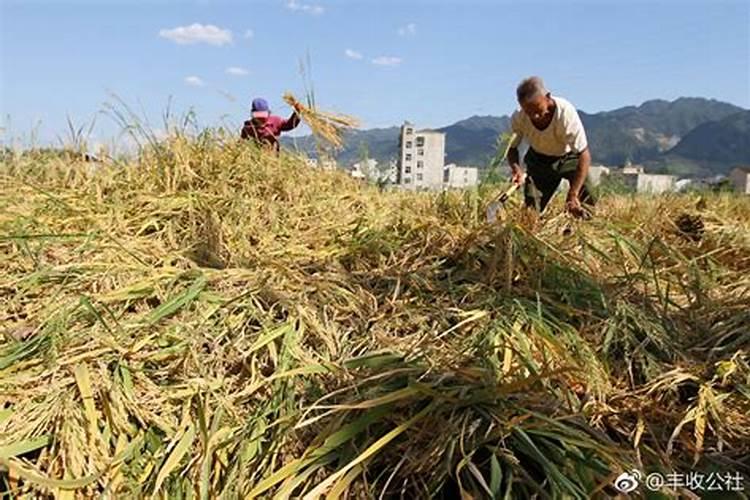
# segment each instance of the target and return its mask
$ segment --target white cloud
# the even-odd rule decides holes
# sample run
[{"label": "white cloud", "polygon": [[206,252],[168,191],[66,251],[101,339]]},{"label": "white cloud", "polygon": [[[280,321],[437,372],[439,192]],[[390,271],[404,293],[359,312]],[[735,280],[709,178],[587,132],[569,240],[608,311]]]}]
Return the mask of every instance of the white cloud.
[{"label": "white cloud", "polygon": [[359,52],[355,51],[351,49],[346,49],[345,52],[346,57],[357,60],[359,60],[363,59],[363,55]]},{"label": "white cloud", "polygon": [[246,68],[231,66],[233,67],[229,67],[224,71],[228,74],[236,76],[244,76],[249,74],[249,72]]},{"label": "white cloud", "polygon": [[324,9],[322,6],[315,4],[302,3],[297,0],[288,0],[286,6],[289,10],[307,13],[313,15],[320,15],[324,13]]},{"label": "white cloud", "polygon": [[414,23],[410,23],[405,26],[399,28],[397,33],[401,36],[412,36],[416,35],[417,29],[417,25]]},{"label": "white cloud", "polygon": [[248,29],[244,32],[243,37],[247,39],[255,37],[254,36],[254,32],[252,29]]},{"label": "white cloud", "polygon": [[380,56],[372,59],[372,63],[376,65],[383,66],[397,66],[401,64],[403,60],[398,57],[384,56]]},{"label": "white cloud", "polygon": [[222,29],[214,25],[204,25],[197,23],[187,26],[181,26],[171,29],[160,29],[159,36],[181,45],[201,43],[205,43],[216,46],[220,46],[232,43],[232,34],[230,30]]},{"label": "white cloud", "polygon": [[187,85],[199,87],[205,86],[205,82],[200,78],[196,76],[189,76],[184,79],[184,81]]}]

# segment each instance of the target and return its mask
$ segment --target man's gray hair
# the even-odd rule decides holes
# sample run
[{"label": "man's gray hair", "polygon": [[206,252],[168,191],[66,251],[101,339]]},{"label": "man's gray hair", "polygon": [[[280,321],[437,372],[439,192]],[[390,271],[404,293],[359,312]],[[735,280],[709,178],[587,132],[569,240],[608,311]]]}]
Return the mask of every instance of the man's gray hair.
[{"label": "man's gray hair", "polygon": [[544,84],[543,80],[537,76],[532,76],[523,80],[517,87],[517,98],[519,103],[523,103],[535,98],[539,95],[545,95],[549,93]]}]

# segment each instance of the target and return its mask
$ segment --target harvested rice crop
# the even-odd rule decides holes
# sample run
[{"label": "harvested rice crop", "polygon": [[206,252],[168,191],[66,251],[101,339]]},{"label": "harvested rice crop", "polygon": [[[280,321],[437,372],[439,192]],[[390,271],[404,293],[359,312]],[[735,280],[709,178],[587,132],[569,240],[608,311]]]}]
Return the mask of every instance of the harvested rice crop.
[{"label": "harvested rice crop", "polygon": [[[728,195],[643,197],[605,196],[592,221],[567,221],[559,200],[540,221],[512,202],[502,224],[486,225],[483,207],[497,193],[491,189],[437,194],[384,192],[357,183],[342,173],[308,169],[303,158],[286,153],[276,156],[209,129],[194,137],[176,133],[126,163],[92,168],[74,156],[5,153],[0,172],[0,489],[16,496],[206,498],[612,498],[614,479],[624,471],[749,473],[750,438],[750,200]],[[701,219],[701,238],[688,238],[675,222],[683,213]],[[662,495],[686,495],[686,487],[663,488]]]}]

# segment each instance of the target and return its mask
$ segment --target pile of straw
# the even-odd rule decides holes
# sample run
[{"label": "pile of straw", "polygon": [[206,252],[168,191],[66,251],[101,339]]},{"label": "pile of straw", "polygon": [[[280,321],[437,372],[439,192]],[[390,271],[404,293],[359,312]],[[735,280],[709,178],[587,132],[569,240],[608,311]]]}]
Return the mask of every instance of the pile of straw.
[{"label": "pile of straw", "polygon": [[[344,174],[304,168],[303,157],[270,154],[236,138],[209,130],[193,138],[176,133],[128,164],[94,169],[79,161],[43,154],[3,155],[0,170],[0,489],[16,496],[210,498],[330,497],[555,498],[615,497],[611,481],[625,470],[745,472],[750,451],[750,199],[725,195],[707,196],[700,214],[704,226],[700,242],[685,238],[673,221],[696,206],[694,197],[604,197],[592,222],[574,222],[574,235],[561,234],[562,200],[555,200],[546,219],[533,221],[511,200],[505,226],[485,225],[483,208],[491,193],[481,190],[438,194],[385,192],[358,184]],[[682,487],[665,495],[688,495]]]},{"label": "pile of straw", "polygon": [[290,93],[286,93],[283,97],[284,101],[295,109],[305,123],[307,123],[314,135],[326,142],[336,149],[341,149],[344,144],[344,140],[343,135],[345,131],[358,127],[359,123],[357,119],[350,116],[322,111],[313,106],[307,106],[299,101]]}]

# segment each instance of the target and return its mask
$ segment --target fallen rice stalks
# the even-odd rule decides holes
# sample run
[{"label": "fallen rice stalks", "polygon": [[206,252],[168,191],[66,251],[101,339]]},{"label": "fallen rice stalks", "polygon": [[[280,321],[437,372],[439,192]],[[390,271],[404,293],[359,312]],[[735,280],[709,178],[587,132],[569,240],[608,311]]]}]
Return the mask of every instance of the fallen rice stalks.
[{"label": "fallen rice stalks", "polygon": [[[4,158],[0,167],[0,489],[18,496],[219,497],[389,496],[457,498],[467,496],[576,498],[616,496],[611,481],[624,470],[747,472],[750,453],[750,312],[750,200],[726,195],[708,196],[701,214],[704,225],[700,240],[685,238],[673,221],[696,204],[692,197],[604,197],[593,221],[574,224],[574,236],[560,234],[558,199],[549,218],[531,222],[511,200],[505,225],[484,225],[482,209],[491,194],[478,191],[439,194],[379,192],[337,173],[308,169],[296,155],[275,156],[213,130],[195,138],[176,133],[129,164],[90,171],[84,163],[32,153]],[[668,497],[687,493],[663,490]]]}]

